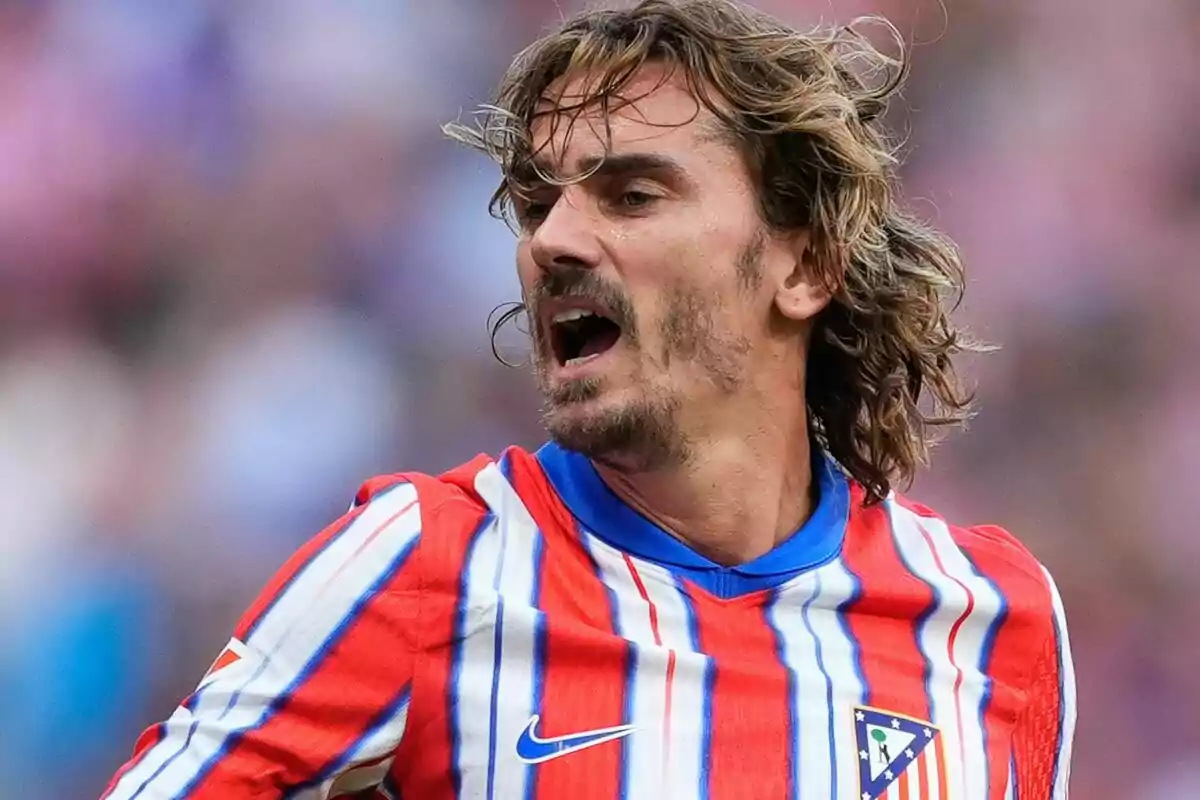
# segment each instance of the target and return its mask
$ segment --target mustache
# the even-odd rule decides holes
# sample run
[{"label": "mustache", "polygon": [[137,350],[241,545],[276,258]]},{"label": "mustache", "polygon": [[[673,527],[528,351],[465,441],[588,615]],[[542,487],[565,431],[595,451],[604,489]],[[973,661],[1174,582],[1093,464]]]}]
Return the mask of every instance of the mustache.
[{"label": "mustache", "polygon": [[578,298],[596,303],[603,307],[612,321],[621,327],[623,332],[632,333],[634,325],[634,317],[632,305],[628,298],[621,290],[600,278],[592,270],[580,268],[565,268],[544,273],[543,277],[531,288],[526,299],[530,315],[535,319],[540,319],[539,306],[546,301],[567,297]]}]

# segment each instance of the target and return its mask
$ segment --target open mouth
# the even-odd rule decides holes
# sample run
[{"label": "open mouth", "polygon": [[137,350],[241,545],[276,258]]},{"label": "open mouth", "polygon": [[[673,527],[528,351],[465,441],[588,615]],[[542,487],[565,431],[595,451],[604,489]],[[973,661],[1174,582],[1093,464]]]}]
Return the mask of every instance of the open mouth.
[{"label": "open mouth", "polygon": [[575,308],[555,313],[551,319],[549,329],[551,345],[558,364],[562,366],[573,366],[584,363],[598,357],[612,348],[620,340],[621,330],[619,325],[596,311]]}]

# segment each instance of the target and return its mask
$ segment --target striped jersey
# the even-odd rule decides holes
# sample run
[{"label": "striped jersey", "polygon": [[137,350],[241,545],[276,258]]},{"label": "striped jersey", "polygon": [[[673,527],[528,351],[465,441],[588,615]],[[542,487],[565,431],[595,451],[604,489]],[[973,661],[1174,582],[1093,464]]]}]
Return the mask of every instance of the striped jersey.
[{"label": "striped jersey", "polygon": [[148,730],[104,794],[105,800],[366,799],[471,800],[1065,800],[1074,725],[1074,679],[1061,603],[1050,575],[1012,536],[995,527],[960,528],[895,494],[873,506],[830,460],[817,463],[818,503],[801,529],[762,558],[731,568],[708,561],[611,494],[587,459],[550,444],[533,454],[513,447],[497,460],[482,456],[440,477],[406,473],[372,480],[360,490],[350,511],[292,557],[241,619],[227,648],[172,717]]}]

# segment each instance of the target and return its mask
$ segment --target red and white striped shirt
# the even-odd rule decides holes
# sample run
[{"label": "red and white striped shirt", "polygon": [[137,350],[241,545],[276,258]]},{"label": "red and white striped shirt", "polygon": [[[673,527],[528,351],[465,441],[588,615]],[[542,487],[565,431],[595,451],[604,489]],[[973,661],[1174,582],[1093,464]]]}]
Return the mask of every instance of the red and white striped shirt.
[{"label": "red and white striped shirt", "polygon": [[871,507],[830,461],[818,463],[819,503],[805,527],[766,556],[735,568],[711,563],[616,499],[584,458],[549,444],[534,455],[513,447],[497,462],[482,456],[440,478],[405,473],[366,483],[349,513],[310,542],[285,565],[236,627],[232,641],[200,684],[167,721],[148,730],[103,797],[107,800],[223,800],[331,797],[511,800],[831,800],[1065,800],[1074,722],[1074,680],[1061,603],[1049,574],[1008,533],[993,527],[958,528],[895,495]]}]

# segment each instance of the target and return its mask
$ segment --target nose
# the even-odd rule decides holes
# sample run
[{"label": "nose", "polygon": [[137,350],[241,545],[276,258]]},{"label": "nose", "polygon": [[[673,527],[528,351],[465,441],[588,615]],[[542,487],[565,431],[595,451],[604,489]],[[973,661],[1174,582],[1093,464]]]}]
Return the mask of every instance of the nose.
[{"label": "nose", "polygon": [[557,199],[531,237],[530,252],[534,261],[541,270],[546,271],[565,268],[595,268],[602,258],[602,250],[596,227],[596,221],[585,205],[585,199],[578,196],[568,188]]}]

